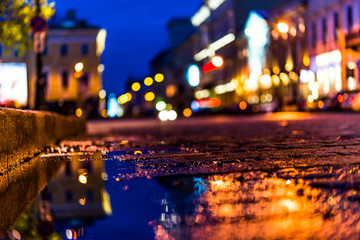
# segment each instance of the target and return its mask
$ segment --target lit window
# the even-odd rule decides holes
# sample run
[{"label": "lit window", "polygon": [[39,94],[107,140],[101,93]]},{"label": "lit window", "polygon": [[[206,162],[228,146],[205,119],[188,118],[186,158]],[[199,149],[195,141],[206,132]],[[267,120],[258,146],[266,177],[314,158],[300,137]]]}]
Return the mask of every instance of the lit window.
[{"label": "lit window", "polygon": [[68,53],[68,45],[64,44],[63,43],[60,47],[60,55],[63,56],[67,55]]},{"label": "lit window", "polygon": [[83,44],[81,47],[81,54],[83,55],[87,55],[89,52],[89,48],[87,44]]}]

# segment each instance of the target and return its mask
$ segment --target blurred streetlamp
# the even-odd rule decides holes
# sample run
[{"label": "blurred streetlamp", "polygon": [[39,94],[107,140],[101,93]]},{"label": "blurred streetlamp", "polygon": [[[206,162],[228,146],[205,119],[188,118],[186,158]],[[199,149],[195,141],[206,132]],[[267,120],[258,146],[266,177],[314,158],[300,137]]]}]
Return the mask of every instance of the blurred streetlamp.
[{"label": "blurred streetlamp", "polygon": [[34,50],[36,54],[36,73],[37,79],[36,83],[35,108],[37,110],[46,110],[47,108],[46,100],[45,95],[46,81],[45,76],[42,71],[43,67],[43,55],[45,36],[45,31],[47,27],[47,22],[40,15],[41,9],[40,4],[40,0],[36,0],[36,16],[32,18],[31,22],[31,26],[33,30],[34,36]]},{"label": "blurred streetlamp", "polygon": [[287,23],[283,22],[280,22],[277,24],[277,28],[280,33],[284,34],[288,33],[289,29],[289,27]]},{"label": "blurred streetlamp", "polygon": [[81,72],[83,70],[84,66],[85,65],[81,62],[78,62],[75,66],[74,68],[76,72]]}]

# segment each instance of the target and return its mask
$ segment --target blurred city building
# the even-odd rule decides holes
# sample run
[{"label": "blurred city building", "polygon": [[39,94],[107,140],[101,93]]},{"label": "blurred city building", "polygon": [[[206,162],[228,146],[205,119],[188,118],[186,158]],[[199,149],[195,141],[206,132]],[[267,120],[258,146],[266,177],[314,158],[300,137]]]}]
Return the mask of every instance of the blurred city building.
[{"label": "blurred city building", "polygon": [[75,11],[68,11],[67,16],[63,19],[59,21],[53,21],[51,24],[47,34],[47,44],[44,53],[44,74],[46,75],[47,85],[46,99],[50,110],[67,114],[74,114],[77,109],[81,109],[82,113],[93,117],[97,116],[101,109],[99,109],[99,93],[102,89],[102,72],[105,66],[101,64],[101,55],[105,46],[106,31],[95,26],[90,26],[85,21],[76,19]]},{"label": "blurred city building", "polygon": [[[134,107],[145,106],[146,111],[162,111],[174,109],[178,115],[190,116],[194,112],[255,112],[320,109],[326,108],[325,100],[329,104],[338,93],[360,90],[360,11],[360,2],[355,0],[344,1],[340,0],[290,0],[264,1],[206,0],[190,19],[195,31],[185,33],[178,30],[181,24],[185,26],[186,20],[169,22],[170,43],[171,47],[158,54],[151,63],[152,77],[159,72],[165,75],[165,80],[160,84],[152,84],[142,87],[142,104],[135,103]],[[149,92],[155,92],[155,97],[147,100],[143,97]],[[340,96],[339,101],[345,101],[348,95]],[[157,103],[165,101],[158,106],[166,106],[157,108]]]},{"label": "blurred city building", "polygon": [[309,57],[307,44],[306,27],[306,21],[305,16],[308,5],[306,1],[290,1],[289,3],[269,11],[267,21],[269,28],[269,44],[267,48],[266,61],[266,67],[263,71],[263,73],[259,80],[260,86],[264,89],[270,90],[266,94],[260,93],[260,102],[268,102],[272,99],[277,104],[279,109],[284,110],[296,110],[297,106],[301,104],[302,100],[308,96],[308,87],[305,80],[301,82],[300,74],[308,71],[309,64]]},{"label": "blurred city building", "polygon": [[[49,23],[43,55],[43,63],[44,67],[43,71],[46,81],[46,98],[48,110],[66,114],[74,114],[85,117],[97,117],[101,111],[99,103],[99,93],[102,89],[102,73],[104,66],[101,62],[101,56],[105,46],[106,31],[95,26],[88,25],[85,20],[77,20],[75,11],[69,10],[65,18],[59,20],[54,16]],[[37,77],[36,72],[36,65],[35,54],[31,51],[26,52],[23,56],[20,56],[17,51],[10,48],[6,48],[0,51],[1,64],[0,65],[0,76],[4,75],[8,79],[10,73],[17,76],[15,80],[9,81],[5,81],[1,83],[0,94],[0,105],[13,105],[34,108],[35,103],[36,81]],[[10,99],[10,103],[5,104],[5,99]],[[19,70],[24,74],[19,77]],[[11,103],[12,98],[15,103]],[[21,99],[25,97],[26,101]],[[21,88],[22,91],[16,90]]]},{"label": "blurred city building", "polygon": [[307,27],[310,56],[310,69],[314,75],[310,79],[309,88],[311,89],[313,97],[322,96],[333,96],[338,92],[344,90],[352,90],[359,89],[359,70],[360,56],[359,47],[360,39],[359,30],[360,24],[359,1],[334,1],[336,0],[322,1],[309,1],[309,6],[307,14]]}]

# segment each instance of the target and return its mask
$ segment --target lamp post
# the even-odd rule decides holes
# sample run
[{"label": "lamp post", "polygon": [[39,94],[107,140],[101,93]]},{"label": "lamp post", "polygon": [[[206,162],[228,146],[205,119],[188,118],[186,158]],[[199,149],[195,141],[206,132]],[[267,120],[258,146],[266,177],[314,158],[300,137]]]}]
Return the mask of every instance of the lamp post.
[{"label": "lamp post", "polygon": [[45,31],[47,27],[47,23],[40,15],[41,10],[40,5],[40,0],[36,0],[36,16],[32,19],[31,24],[32,29],[33,27],[34,39],[34,50],[36,53],[36,83],[35,110],[46,110],[47,108],[45,96],[46,80],[42,70],[43,68],[43,55],[45,36]]}]

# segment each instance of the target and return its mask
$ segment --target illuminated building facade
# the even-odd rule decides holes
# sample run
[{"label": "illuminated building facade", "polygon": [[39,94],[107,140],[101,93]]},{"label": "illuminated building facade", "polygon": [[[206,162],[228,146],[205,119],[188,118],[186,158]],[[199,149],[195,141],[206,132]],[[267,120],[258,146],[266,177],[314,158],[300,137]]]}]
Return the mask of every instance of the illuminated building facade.
[{"label": "illuminated building facade", "polygon": [[[101,55],[105,46],[106,31],[97,27],[87,25],[85,21],[80,21],[75,18],[75,12],[69,11],[66,18],[59,22],[50,22],[50,27],[47,31],[46,44],[43,55],[43,70],[46,80],[46,99],[48,106],[48,110],[54,111],[66,114],[74,114],[79,107],[81,110],[81,115],[90,116],[98,116],[99,110],[99,93],[102,88],[102,72],[105,68],[101,63]],[[0,59],[1,61],[0,74],[7,72],[16,67],[20,68],[22,63],[26,77],[25,81],[20,77],[16,79],[17,84],[11,84],[21,87],[22,91],[14,90],[2,85],[0,91],[6,91],[7,94],[0,94],[3,97],[12,93],[10,100],[14,100],[13,104],[0,104],[18,107],[27,107],[34,108],[35,102],[36,80],[35,54],[31,51],[26,52],[23,56],[19,55],[17,51],[10,48],[5,48],[0,50]],[[17,99],[26,96],[26,101]],[[26,94],[22,93],[24,89]]]},{"label": "illuminated building facade", "polygon": [[313,73],[312,82],[309,83],[309,87],[312,91],[312,97],[315,98],[323,96],[331,96],[342,90],[352,90],[359,89],[359,69],[358,64],[360,60],[359,48],[360,34],[359,36],[360,26],[360,3],[358,0],[346,1],[335,0],[319,1],[309,1],[309,7],[307,13],[307,27],[310,58],[310,69]]},{"label": "illuminated building facade", "polygon": [[[165,71],[171,79],[184,83],[193,90],[193,99],[192,110],[198,111],[203,106],[208,109],[213,107],[221,110],[236,109],[256,111],[295,110],[299,106],[303,106],[304,100],[308,104],[322,98],[330,98],[340,91],[345,90],[354,90],[360,88],[360,0],[315,0],[311,1],[295,0],[290,1],[286,0],[268,1],[255,0],[244,3],[231,0],[207,0],[190,19],[192,23],[197,29],[189,38],[168,52],[165,59],[168,64]],[[218,66],[211,65],[213,58],[218,56],[222,58],[222,64]],[[184,103],[183,107],[189,104],[188,95],[182,95]]]},{"label": "illuminated building facade", "polygon": [[69,13],[67,18],[59,23],[53,24],[47,32],[47,44],[44,53],[44,71],[47,81],[46,99],[51,110],[67,114],[73,114],[78,108],[82,109],[82,114],[86,114],[92,116],[98,115],[99,109],[99,93],[102,89],[102,72],[105,68],[101,63],[101,55],[105,46],[106,31],[95,27],[89,26],[83,21],[76,20],[73,14]]},{"label": "illuminated building facade", "polygon": [[[260,6],[262,10],[266,11],[276,7],[288,1],[261,1],[257,0],[241,3],[239,1],[225,0],[207,0],[204,4],[193,16],[191,20],[194,25],[198,27],[199,40],[196,44],[194,58],[199,66],[202,70],[200,84],[195,93],[195,98],[199,100],[210,98],[215,98],[220,100],[220,107],[226,109],[233,109],[238,108],[239,102],[243,99],[248,100],[248,96],[257,95],[259,78],[265,66],[266,52],[264,51],[268,44],[268,25],[265,20],[265,16],[260,18],[258,14],[253,14]],[[220,56],[223,60],[223,64],[207,72],[207,64],[212,61],[214,56]],[[247,29],[250,30],[250,25],[258,29],[253,31],[254,34],[263,34],[259,37],[254,35],[251,37],[243,32]],[[263,24],[262,31],[257,31],[262,22]],[[263,50],[259,53],[260,48],[255,47],[258,43]],[[264,40],[260,44],[259,40]]]},{"label": "illuminated building facade", "polygon": [[[307,3],[303,1],[293,1],[283,6],[269,11],[269,15],[267,21],[269,28],[269,45],[267,49],[266,62],[266,67],[262,77],[260,77],[260,84],[264,88],[268,88],[274,99],[278,103],[281,110],[291,109],[295,110],[298,104],[307,96],[308,90],[308,79],[304,79],[311,73],[306,74],[310,63],[308,52],[307,44],[305,16],[307,8]],[[300,79],[301,73],[303,72],[302,81]],[[264,82],[266,79],[270,80]]]}]

